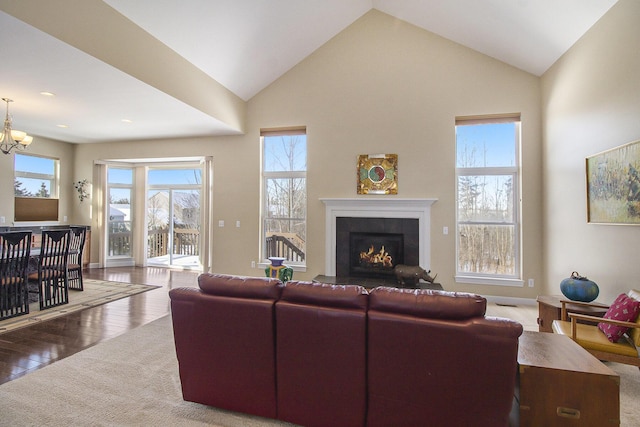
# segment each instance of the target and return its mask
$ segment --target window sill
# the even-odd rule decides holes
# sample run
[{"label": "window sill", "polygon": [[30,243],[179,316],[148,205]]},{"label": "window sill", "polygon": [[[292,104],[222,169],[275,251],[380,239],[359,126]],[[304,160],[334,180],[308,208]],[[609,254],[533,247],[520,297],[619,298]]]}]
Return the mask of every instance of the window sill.
[{"label": "window sill", "polygon": [[470,284],[479,285],[493,285],[497,286],[520,287],[524,287],[524,281],[520,279],[499,278],[493,277],[471,276],[455,276],[455,282],[458,283]]}]

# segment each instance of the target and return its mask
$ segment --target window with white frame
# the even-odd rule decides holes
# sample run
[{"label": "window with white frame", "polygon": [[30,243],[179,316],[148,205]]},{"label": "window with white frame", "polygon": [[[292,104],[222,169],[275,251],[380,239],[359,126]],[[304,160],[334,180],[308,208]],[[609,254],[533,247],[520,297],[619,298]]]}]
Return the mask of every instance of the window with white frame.
[{"label": "window with white frame", "polygon": [[15,159],[14,196],[21,197],[54,198],[58,197],[59,159],[31,155],[19,154],[15,154]]},{"label": "window with white frame", "polygon": [[307,190],[306,181],[307,159],[307,140],[305,127],[268,130],[261,130],[262,162],[262,209],[261,256],[265,261],[271,257],[282,257],[289,266],[304,266],[306,262],[306,220]]},{"label": "window with white frame", "polygon": [[456,117],[456,212],[457,220],[456,237],[456,280],[460,282],[490,284],[521,285],[520,250],[521,231],[519,216],[520,160],[520,114],[480,117]]}]

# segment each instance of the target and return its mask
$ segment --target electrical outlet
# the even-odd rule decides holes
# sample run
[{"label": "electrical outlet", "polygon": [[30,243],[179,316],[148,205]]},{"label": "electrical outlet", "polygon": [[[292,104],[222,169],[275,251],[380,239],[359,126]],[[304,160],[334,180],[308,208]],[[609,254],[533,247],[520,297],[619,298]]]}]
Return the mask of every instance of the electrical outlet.
[{"label": "electrical outlet", "polygon": [[236,227],[239,228],[240,226],[240,222],[238,219],[236,222]]},{"label": "electrical outlet", "polygon": [[251,261],[251,268],[255,268],[256,267],[256,263],[255,261]]},{"label": "electrical outlet", "polygon": [[535,279],[531,278],[529,279],[528,280],[528,286],[530,287],[534,287],[534,280]]},{"label": "electrical outlet", "polygon": [[219,220],[218,225],[220,227],[224,227],[225,223],[224,224],[224,220]]},{"label": "electrical outlet", "polygon": [[444,226],[443,229],[443,235],[448,235],[449,231],[447,226]]}]

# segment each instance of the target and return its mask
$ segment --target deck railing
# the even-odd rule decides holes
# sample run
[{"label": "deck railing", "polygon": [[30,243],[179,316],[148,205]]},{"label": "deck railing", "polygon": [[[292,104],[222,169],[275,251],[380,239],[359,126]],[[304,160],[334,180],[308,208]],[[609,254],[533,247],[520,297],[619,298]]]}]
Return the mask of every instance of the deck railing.
[{"label": "deck railing", "polygon": [[279,235],[272,235],[267,237],[266,238],[266,246],[267,258],[272,257],[282,257],[293,262],[304,262],[305,258],[305,253],[287,238],[287,237]]},{"label": "deck railing", "polygon": [[[173,237],[173,254],[180,255],[199,256],[200,239],[199,230],[195,229],[175,229]],[[148,258],[152,258],[167,255],[169,248],[169,231],[166,229],[148,230],[148,250],[147,254]]]}]

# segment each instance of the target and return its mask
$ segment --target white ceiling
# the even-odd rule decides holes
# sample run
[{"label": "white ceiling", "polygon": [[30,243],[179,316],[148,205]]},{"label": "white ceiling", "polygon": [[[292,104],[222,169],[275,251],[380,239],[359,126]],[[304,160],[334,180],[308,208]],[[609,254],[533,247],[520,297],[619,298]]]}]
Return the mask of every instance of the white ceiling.
[{"label": "white ceiling", "polygon": [[[241,103],[251,98],[372,8],[377,9],[536,75],[541,75],[597,21],[618,0],[103,0],[108,5],[191,63],[194,70],[201,71],[236,95]],[[223,120],[210,110],[196,105],[188,99],[141,78],[141,74],[123,72],[143,63],[137,56],[130,58],[132,66],[113,65],[101,55],[99,59],[48,34],[61,34],[70,29],[60,19],[59,29],[42,31],[24,22],[30,22],[40,28],[57,24],[54,15],[44,25],[28,19],[39,12],[38,7],[27,8],[35,0],[0,0],[0,55],[4,60],[0,72],[0,97],[13,98],[10,110],[14,118],[14,127],[38,136],[77,143],[230,134],[240,133],[239,128]],[[60,4],[53,3],[60,12],[78,13],[77,2],[57,0]],[[43,97],[41,91],[54,92],[56,97]],[[19,1],[27,12],[15,12]],[[87,5],[101,0],[83,0]],[[81,24],[70,31],[82,31]]]}]

